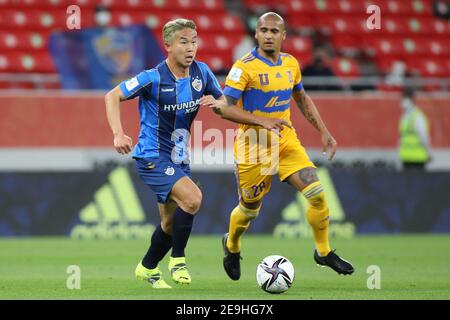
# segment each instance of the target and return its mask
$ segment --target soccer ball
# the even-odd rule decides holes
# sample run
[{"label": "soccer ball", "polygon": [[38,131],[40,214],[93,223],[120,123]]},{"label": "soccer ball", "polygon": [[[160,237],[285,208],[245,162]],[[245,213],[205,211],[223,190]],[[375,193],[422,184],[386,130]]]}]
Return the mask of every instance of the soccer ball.
[{"label": "soccer ball", "polygon": [[256,275],[256,279],[258,284],[260,288],[269,293],[278,294],[287,291],[293,283],[295,275],[294,268],[291,262],[286,258],[282,256],[278,255],[272,255],[266,257],[261,261],[257,267]]}]

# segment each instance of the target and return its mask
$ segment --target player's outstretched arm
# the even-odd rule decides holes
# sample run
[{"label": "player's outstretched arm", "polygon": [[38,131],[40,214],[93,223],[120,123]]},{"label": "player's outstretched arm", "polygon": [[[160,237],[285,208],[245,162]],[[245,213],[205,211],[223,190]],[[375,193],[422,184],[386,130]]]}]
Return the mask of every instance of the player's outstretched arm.
[{"label": "player's outstretched arm", "polygon": [[200,103],[203,106],[211,107],[215,113],[221,115],[225,119],[229,120],[236,123],[251,125],[256,125],[261,126],[269,130],[275,131],[278,135],[283,128],[284,125],[290,127],[289,123],[284,120],[275,118],[271,118],[259,117],[247,112],[236,106],[237,100],[229,96],[222,95],[220,98],[216,99],[212,96],[205,96],[201,98]]},{"label": "player's outstretched arm", "polygon": [[329,160],[332,160],[336,152],[337,145],[336,141],[326,127],[313,101],[306,93],[304,89],[297,91],[293,91],[292,95],[302,113],[309,122],[319,131],[321,135],[321,139],[323,147],[323,152],[326,152]]},{"label": "player's outstretched arm", "polygon": [[132,139],[126,135],[124,133],[121,122],[120,113],[120,102],[126,100],[119,86],[117,86],[106,94],[104,98],[106,107],[106,111],[108,122],[113,133],[114,137],[114,146],[118,153],[122,154],[126,154],[132,151]]}]

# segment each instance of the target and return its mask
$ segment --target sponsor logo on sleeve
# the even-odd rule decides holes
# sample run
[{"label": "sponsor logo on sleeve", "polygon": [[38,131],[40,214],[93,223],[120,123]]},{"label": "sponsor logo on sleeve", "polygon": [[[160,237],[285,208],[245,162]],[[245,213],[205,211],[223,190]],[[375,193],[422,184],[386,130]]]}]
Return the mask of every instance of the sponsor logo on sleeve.
[{"label": "sponsor logo on sleeve", "polygon": [[138,81],[136,77],[134,77],[130,79],[125,82],[125,86],[128,91],[130,91],[137,87],[139,85]]}]

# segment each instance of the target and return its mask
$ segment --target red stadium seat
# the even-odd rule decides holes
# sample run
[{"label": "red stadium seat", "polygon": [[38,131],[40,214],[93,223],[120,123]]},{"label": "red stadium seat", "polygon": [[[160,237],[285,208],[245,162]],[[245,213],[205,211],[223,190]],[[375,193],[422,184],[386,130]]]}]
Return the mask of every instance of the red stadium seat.
[{"label": "red stadium seat", "polygon": [[0,49],[7,50],[41,50],[47,48],[48,40],[48,32],[42,32],[26,31],[18,30],[14,32],[12,31],[6,31],[0,32]]},{"label": "red stadium seat", "polygon": [[[77,5],[84,9],[91,9],[101,2],[107,3],[112,1],[110,0],[105,0],[101,1],[97,0],[0,0],[0,7],[4,7],[20,9],[26,10],[31,8],[35,8],[37,7],[45,9],[60,9],[65,10],[68,6],[73,5]],[[117,0],[115,1],[121,1]]]},{"label": "red stadium seat", "polygon": [[303,16],[307,16],[309,14],[313,14],[317,12],[317,9],[314,1],[304,0],[279,0],[278,3],[283,5],[287,7],[288,12],[294,13],[298,15],[299,13]]},{"label": "red stadium seat", "polygon": [[411,1],[393,0],[379,0],[375,3],[380,7],[382,13],[387,13],[395,15],[412,15],[413,13],[413,9],[410,3]]},{"label": "red stadium seat", "polygon": [[387,17],[383,17],[381,20],[381,26],[382,30],[390,34],[406,34],[410,33],[409,27],[408,26],[408,22],[404,17],[400,16],[389,16]]},{"label": "red stadium seat", "polygon": [[311,38],[294,36],[290,36],[284,41],[282,50],[286,52],[294,55],[299,54],[310,53],[312,49],[312,42]]},{"label": "red stadium seat", "polygon": [[20,45],[19,39],[18,38],[13,32],[1,31],[0,32],[0,51],[9,50],[17,50],[17,49]]},{"label": "red stadium seat", "polygon": [[224,1],[220,0],[200,0],[198,1],[199,5],[199,9],[205,10],[204,9],[211,11],[217,11],[224,12],[225,10],[224,5]]},{"label": "red stadium seat", "polygon": [[314,1],[314,11],[318,14],[322,15],[323,14],[335,14],[339,11],[339,7],[338,3],[334,0],[326,0],[324,1]]},{"label": "red stadium seat", "polygon": [[344,14],[361,14],[361,13],[366,11],[367,5],[365,5],[364,1],[344,0],[338,0],[337,3],[337,11]]},{"label": "red stadium seat", "polygon": [[171,12],[164,12],[156,11],[158,12],[134,14],[137,15],[133,19],[144,22],[149,28],[155,30],[162,31],[164,24],[168,21],[178,17],[179,16],[175,13]]},{"label": "red stadium seat", "polygon": [[48,51],[41,51],[37,52],[21,52],[13,53],[8,57],[11,63],[12,71],[24,72],[41,73],[52,73],[56,72],[51,58]]},{"label": "red stadium seat", "polygon": [[428,16],[432,16],[433,14],[433,10],[432,5],[433,1],[427,0],[416,0],[412,1],[408,1],[407,3],[412,9],[412,15],[417,16],[415,15]]},{"label": "red stadium seat", "polygon": [[403,46],[401,42],[401,38],[397,37],[388,37],[388,38],[381,39],[383,38],[378,38],[372,39],[373,41],[375,52],[377,56],[390,55],[399,55],[403,53],[404,53]]},{"label": "red stadium seat", "polygon": [[391,37],[393,38],[387,38],[391,41],[390,43],[396,43],[393,54],[398,54],[402,56],[415,55],[425,54],[426,52],[426,48],[419,45],[419,43],[415,38],[401,37],[400,38],[396,37]]},{"label": "red stadium seat", "polygon": [[300,17],[298,13],[291,12],[287,14],[287,24],[290,28],[301,31],[305,29],[314,29],[317,23],[316,18],[314,15],[303,15]]},{"label": "red stadium seat", "polygon": [[0,54],[0,71],[5,72],[55,72],[49,54],[45,51],[41,53],[36,53],[32,54],[28,52],[17,52],[11,51],[11,52]]},{"label": "red stadium seat", "polygon": [[111,11],[111,21],[110,25],[113,26],[124,26],[133,24],[142,23],[141,18],[143,16],[134,12],[132,13],[127,12],[123,12],[119,10],[113,10],[115,11]]},{"label": "red stadium seat", "polygon": [[[25,72],[30,71],[28,66],[29,62],[28,56],[29,57],[30,56],[19,52],[7,52],[9,53],[0,54],[0,70],[3,72]],[[25,63],[26,67],[23,66]]]},{"label": "red stadium seat", "polygon": [[9,29],[26,28],[28,25],[30,19],[29,18],[25,11],[22,10],[6,9],[0,11],[0,25],[2,28]]},{"label": "red stadium seat", "polygon": [[221,54],[213,53],[215,54],[210,54],[200,51],[199,51],[196,58],[198,60],[206,63],[211,69],[214,72],[222,70],[227,70],[231,67],[232,63],[232,56],[226,53],[225,54]]},{"label": "red stadium seat", "polygon": [[365,49],[364,43],[361,38],[360,36],[351,34],[335,34],[333,35],[332,36],[331,41],[334,47],[337,51],[362,50]]},{"label": "red stadium seat", "polygon": [[412,55],[419,55],[427,53],[427,47],[424,47],[416,38],[402,37],[391,36],[384,39],[379,39],[375,41],[375,50],[378,55],[393,55],[400,56],[404,57]]},{"label": "red stadium seat", "polygon": [[4,51],[0,51],[0,72],[10,72],[11,70],[11,65],[10,67],[11,62],[9,60],[9,55],[7,55]]},{"label": "red stadium seat", "polygon": [[422,77],[446,77],[450,76],[449,71],[448,73],[447,62],[449,60],[436,58],[432,59],[427,57],[421,59],[413,58],[407,60],[408,69],[414,72],[418,72]]},{"label": "red stadium seat", "polygon": [[407,23],[409,31],[411,34],[420,35],[425,35],[434,33],[433,28],[433,18],[428,18],[412,17],[408,19],[408,23]]},{"label": "red stadium seat", "polygon": [[[6,29],[17,29],[38,30],[45,29],[49,30],[60,29],[67,29],[66,21],[68,16],[65,10],[40,10],[25,8],[23,9],[6,9],[0,11],[0,27]],[[81,27],[87,27],[92,26],[92,10],[86,9],[81,10]]]},{"label": "red stadium seat", "polygon": [[[193,19],[196,23],[198,28],[204,31],[215,31],[220,28],[217,23],[220,22],[209,15],[205,14],[197,14]],[[221,19],[221,16],[220,18],[217,19]]]},{"label": "red stadium seat", "polygon": [[65,12],[58,11],[54,12],[55,11],[32,10],[26,11],[27,17],[27,26],[31,28],[40,29],[51,29],[61,27],[66,29],[66,20],[67,16]]},{"label": "red stadium seat", "polygon": [[365,27],[366,20],[360,16],[348,15],[344,15],[337,17],[334,15],[323,15],[318,18],[319,24],[323,26],[327,26],[330,30],[332,34],[340,33],[347,34],[353,34],[357,35],[361,33]]},{"label": "red stadium seat", "polygon": [[244,33],[244,27],[242,22],[239,17],[223,14],[208,14],[198,14],[191,17],[196,23],[198,29],[200,33],[205,31],[212,32],[222,32],[237,33],[241,34]]},{"label": "red stadium seat", "polygon": [[[192,10],[201,9],[198,5],[196,0],[171,0],[173,1],[168,1],[152,2],[155,4],[159,4],[157,5],[163,4],[165,5],[167,9],[179,11],[179,12],[185,10]],[[150,1],[146,1],[144,2],[150,3]]]},{"label": "red stadium seat", "polygon": [[199,36],[199,50],[204,51],[208,53],[215,52],[224,52],[222,51],[230,52],[230,54],[237,44],[241,42],[243,36],[238,34],[239,35],[232,35],[212,33],[200,33]]},{"label": "red stadium seat", "polygon": [[433,31],[434,34],[443,36],[448,37],[450,36],[450,22],[441,19],[435,18],[431,23],[431,27]]},{"label": "red stadium seat", "polygon": [[272,5],[267,3],[267,1],[261,0],[244,0],[243,3],[244,7],[248,9],[257,12],[267,11],[267,10],[271,9]]},{"label": "red stadium seat", "polygon": [[334,72],[337,76],[346,77],[355,77],[360,75],[361,74],[360,69],[358,63],[354,60],[349,58],[345,58],[339,57],[331,60],[330,64]]},{"label": "red stadium seat", "polygon": [[[123,26],[133,24],[145,24],[151,29],[156,29],[161,30],[166,22],[170,20],[175,19],[180,17],[180,15],[174,11],[156,11],[146,12],[134,11],[112,10],[111,13],[111,26]],[[185,17],[190,18],[189,15],[193,16],[191,12],[187,12]]]},{"label": "red stadium seat", "polygon": [[439,38],[433,38],[429,39],[429,38],[420,39],[420,46],[425,48],[427,53],[437,56],[449,56],[450,54],[450,45],[448,44],[448,40],[444,39],[442,39],[438,37]]},{"label": "red stadium seat", "polygon": [[34,59],[35,63],[35,67],[33,68],[33,72],[50,73],[54,73],[57,71],[56,70],[51,57],[48,51],[41,51],[32,54],[32,58]]},{"label": "red stadium seat", "polygon": [[113,10],[120,10],[124,12],[135,11],[155,11],[153,10],[162,11],[174,11],[180,13],[185,11],[208,10],[206,11],[212,10],[221,11],[217,0],[205,0],[201,1],[195,0],[173,0],[159,1],[137,0],[104,0],[102,1],[96,1],[104,4],[108,7]]}]

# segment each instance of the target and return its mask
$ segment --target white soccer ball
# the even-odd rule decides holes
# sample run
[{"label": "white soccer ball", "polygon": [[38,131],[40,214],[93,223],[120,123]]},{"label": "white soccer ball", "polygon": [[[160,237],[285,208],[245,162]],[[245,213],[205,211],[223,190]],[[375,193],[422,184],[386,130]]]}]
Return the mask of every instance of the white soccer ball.
[{"label": "white soccer ball", "polygon": [[282,256],[278,255],[272,255],[266,257],[261,261],[257,267],[256,276],[257,282],[260,288],[269,293],[278,294],[287,291],[293,283],[295,275],[294,268],[291,262],[286,258]]}]

